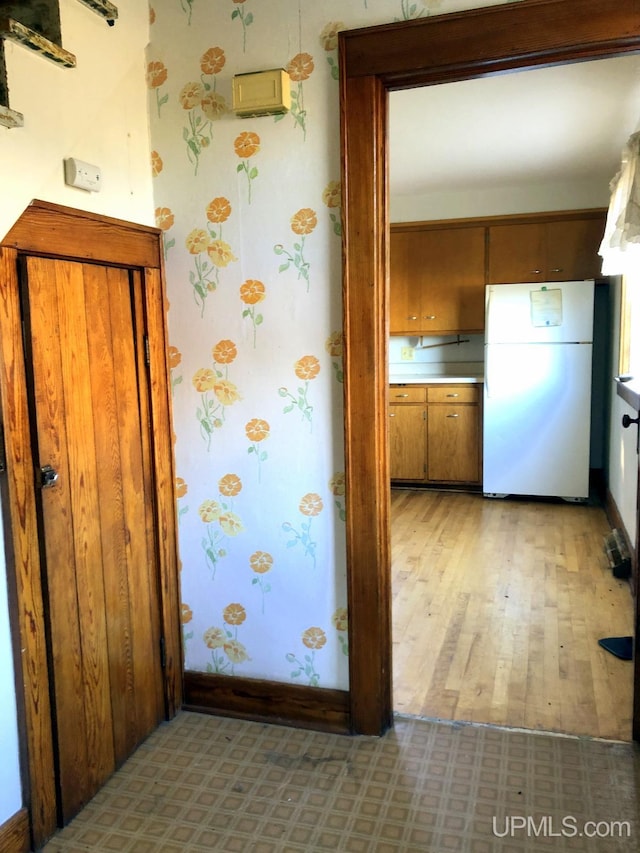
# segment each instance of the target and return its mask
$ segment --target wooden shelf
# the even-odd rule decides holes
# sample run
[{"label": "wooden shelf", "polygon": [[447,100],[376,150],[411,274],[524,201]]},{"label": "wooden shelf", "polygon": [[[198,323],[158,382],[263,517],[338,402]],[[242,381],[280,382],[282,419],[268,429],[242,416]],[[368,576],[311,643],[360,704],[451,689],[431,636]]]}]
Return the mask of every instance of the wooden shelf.
[{"label": "wooden shelf", "polygon": [[118,17],[118,10],[116,6],[108,0],[80,0],[84,5],[105,19],[110,26],[114,25],[115,21]]},{"label": "wooden shelf", "polygon": [[71,68],[76,66],[76,58],[73,54],[21,23],[11,18],[0,18],[0,38],[11,40],[28,48],[54,63]]},{"label": "wooden shelf", "polygon": [[6,106],[0,105],[0,125],[9,128],[24,127],[24,117],[22,113],[12,110]]}]

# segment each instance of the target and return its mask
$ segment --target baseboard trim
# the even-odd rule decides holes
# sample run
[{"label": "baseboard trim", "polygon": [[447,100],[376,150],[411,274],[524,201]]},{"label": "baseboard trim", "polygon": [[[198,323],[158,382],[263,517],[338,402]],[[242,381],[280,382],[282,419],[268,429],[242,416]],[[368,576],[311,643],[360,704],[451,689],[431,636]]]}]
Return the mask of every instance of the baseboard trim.
[{"label": "baseboard trim", "polygon": [[184,675],[184,709],[204,713],[342,734],[351,734],[348,692],[335,689],[314,688],[270,681],[187,671]]},{"label": "baseboard trim", "polygon": [[632,544],[615,500],[609,489],[607,489],[605,499],[605,511],[611,527],[619,530],[623,538],[629,554],[631,557],[631,572],[630,583],[632,591],[635,593],[638,567],[636,560],[636,551]]},{"label": "baseboard trim", "polygon": [[17,812],[10,818],[0,826],[0,850],[4,853],[27,853],[30,849],[30,835],[28,811],[23,808]]}]

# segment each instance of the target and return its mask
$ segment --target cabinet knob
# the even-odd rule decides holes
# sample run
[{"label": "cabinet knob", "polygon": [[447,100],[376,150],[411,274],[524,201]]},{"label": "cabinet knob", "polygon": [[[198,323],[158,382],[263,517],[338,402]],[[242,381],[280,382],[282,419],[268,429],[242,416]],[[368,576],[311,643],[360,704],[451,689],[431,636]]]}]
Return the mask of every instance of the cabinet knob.
[{"label": "cabinet knob", "polygon": [[436,315],[424,315],[423,319],[428,320],[434,320],[436,319]]},{"label": "cabinet knob", "polygon": [[451,413],[453,414],[449,414],[445,417],[450,418],[458,418],[460,414],[456,413]]},{"label": "cabinet knob", "polygon": [[555,273],[559,273],[563,271],[563,268],[552,268],[550,271],[550,272]]},{"label": "cabinet knob", "polygon": [[410,315],[407,319],[411,321],[415,321],[418,319],[417,315]]},{"label": "cabinet knob", "polygon": [[459,393],[447,393],[447,397],[457,398],[459,395]]},{"label": "cabinet knob", "polygon": [[533,274],[540,274],[542,271],[539,269],[535,269],[530,272]]},{"label": "cabinet knob", "polygon": [[391,417],[395,417],[396,415],[396,414],[392,412],[393,413],[389,413],[390,418]]},{"label": "cabinet knob", "polygon": [[399,394],[395,394],[396,398],[406,398],[410,395],[407,393],[403,393]]}]

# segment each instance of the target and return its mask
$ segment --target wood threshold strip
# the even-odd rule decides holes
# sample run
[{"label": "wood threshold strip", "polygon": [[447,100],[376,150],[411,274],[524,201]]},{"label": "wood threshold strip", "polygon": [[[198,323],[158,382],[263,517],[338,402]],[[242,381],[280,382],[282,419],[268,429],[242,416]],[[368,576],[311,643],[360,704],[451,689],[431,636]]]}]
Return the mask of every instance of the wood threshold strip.
[{"label": "wood threshold strip", "polygon": [[340,734],[350,734],[349,713],[349,693],[335,689],[322,689],[271,681],[196,672],[191,671],[184,674],[184,709],[209,714],[297,727]]},{"label": "wood threshold strip", "polygon": [[21,23],[11,18],[3,17],[0,21],[0,38],[6,38],[26,47],[57,64],[71,68],[76,67],[76,58],[73,54]]}]

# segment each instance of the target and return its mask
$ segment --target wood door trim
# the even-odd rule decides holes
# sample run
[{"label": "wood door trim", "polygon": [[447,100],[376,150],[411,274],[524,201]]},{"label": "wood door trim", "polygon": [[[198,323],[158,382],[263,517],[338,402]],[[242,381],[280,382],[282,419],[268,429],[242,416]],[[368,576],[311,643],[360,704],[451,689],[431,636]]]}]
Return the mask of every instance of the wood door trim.
[{"label": "wood door trim", "polygon": [[57,808],[47,653],[35,493],[35,481],[28,404],[17,267],[20,254],[34,254],[142,268],[145,287],[145,316],[150,346],[150,406],[154,479],[154,499],[158,524],[161,617],[167,665],[163,673],[166,715],[170,719],[182,705],[182,650],[178,584],[177,525],[175,510],[168,348],[163,271],[162,231],[43,202],[33,202],[0,245],[0,393],[7,462],[8,514],[12,540],[7,544],[9,571],[12,566],[16,577],[15,607],[22,658],[24,733],[28,770],[25,791],[30,808],[32,844],[38,848],[56,830]]},{"label": "wood door trim", "polygon": [[[388,443],[386,413],[388,305],[388,255],[387,150],[388,92],[392,90],[474,78],[493,72],[613,56],[640,50],[640,19],[636,0],[522,0],[512,3],[360,30],[344,31],[339,34],[343,213],[343,267],[345,399],[345,469],[348,495],[346,524],[348,601],[349,607],[351,724],[356,733],[380,735],[392,722]],[[636,719],[640,713],[636,680]]]}]

